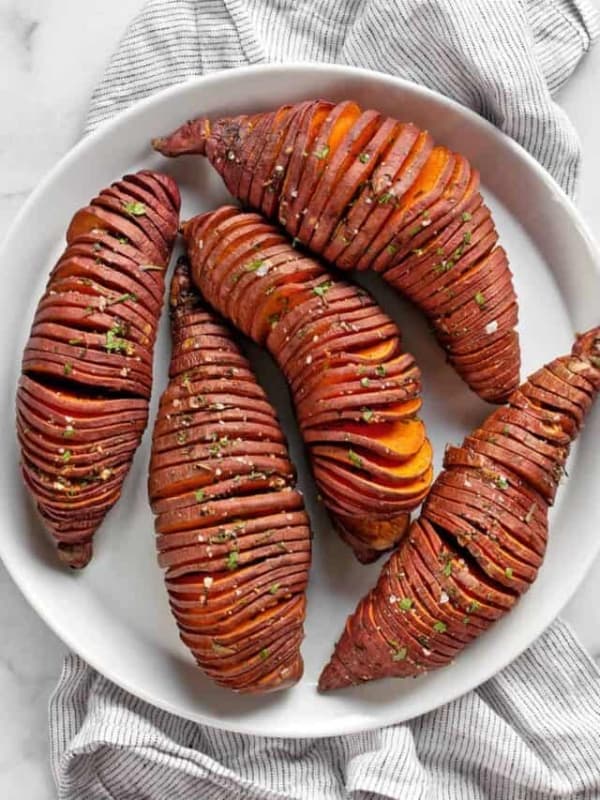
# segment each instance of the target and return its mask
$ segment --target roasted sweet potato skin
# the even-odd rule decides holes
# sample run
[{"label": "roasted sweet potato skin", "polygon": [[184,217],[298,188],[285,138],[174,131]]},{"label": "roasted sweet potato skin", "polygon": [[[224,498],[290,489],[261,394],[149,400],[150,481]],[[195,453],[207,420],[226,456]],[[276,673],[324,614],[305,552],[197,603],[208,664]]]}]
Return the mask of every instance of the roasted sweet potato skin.
[{"label": "roasted sweet potato skin", "polygon": [[194,153],[207,156],[234,195],[246,205],[279,222],[296,241],[341,269],[373,269],[425,313],[449,360],[473,391],[489,402],[503,403],[519,383],[520,351],[517,332],[518,306],[508,262],[497,235],[492,218],[479,193],[479,175],[465,158],[435,143],[427,132],[346,101],[337,104],[316,100],[283,107],[274,112],[209,121],[205,117],[186,123],[167,137],[154,140],[154,147],[166,156]]},{"label": "roasted sweet potato skin", "polygon": [[194,281],[208,302],[256,342],[268,348],[288,380],[302,433],[322,498],[343,538],[362,562],[372,561],[395,546],[407,529],[410,511],[420,504],[430,486],[432,453],[423,422],[417,417],[420,406],[420,374],[412,356],[402,351],[400,330],[365,291],[331,277],[319,262],[290,245],[284,236],[258,216],[227,206],[188,221],[183,227]]},{"label": "roasted sweet potato skin", "polygon": [[180,199],[177,186],[168,176],[145,170],[115,182],[74,215],[67,232],[67,246],[52,271],[45,292],[38,305],[31,332],[23,354],[22,374],[17,391],[17,433],[21,449],[21,471],[45,524],[56,543],[59,560],[73,568],[85,567],[92,555],[92,536],[120,495],[121,488],[146,425],[152,380],[152,355],[164,290],[164,276],[178,227]]},{"label": "roasted sweet potato skin", "polygon": [[300,493],[295,488],[295,475],[276,416],[227,327],[205,307],[191,285],[187,263],[179,262],[173,278],[170,295],[171,325],[173,343],[169,385],[163,393],[154,429],[149,478],[149,498],[156,517],[158,563],[163,567],[171,608],[183,640],[204,672],[218,684],[238,692],[257,693],[286,689],[302,676],[303,663],[300,655],[311,544],[309,524]]},{"label": "roasted sweet potato skin", "polygon": [[384,566],[376,586],[365,596],[349,619],[331,658],[320,677],[319,688],[326,691],[391,676],[416,676],[450,663],[469,643],[510,610],[535,579],[544,556],[548,532],[548,509],[553,503],[569,451],[600,388],[600,327],[578,336],[570,354],[558,358],[530,376],[509,399],[508,406],[496,410],[457,447],[448,447],[443,469],[433,485],[419,519],[413,523],[405,540]]}]

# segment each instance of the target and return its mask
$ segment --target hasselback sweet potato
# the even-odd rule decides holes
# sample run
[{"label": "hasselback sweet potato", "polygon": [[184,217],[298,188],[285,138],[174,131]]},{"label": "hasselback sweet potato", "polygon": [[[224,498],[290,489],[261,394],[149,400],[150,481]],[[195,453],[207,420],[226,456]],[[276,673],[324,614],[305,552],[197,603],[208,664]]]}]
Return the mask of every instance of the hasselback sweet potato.
[{"label": "hasselback sweet potato", "polygon": [[180,200],[177,186],[172,179],[159,173],[143,171],[127,176],[103,191],[74,215],[67,232],[67,246],[52,271],[45,292],[38,305],[22,363],[22,373],[17,392],[17,428],[24,479],[57,546],[59,558],[71,567],[85,567],[92,555],[92,535],[120,495],[122,484],[146,425],[151,388],[153,347],[164,294],[164,275],[177,231]]},{"label": "hasselback sweet potato", "polygon": [[395,545],[406,529],[410,511],[420,504],[428,490],[432,476],[432,453],[422,421],[417,416],[420,406],[420,374],[412,356],[402,351],[399,328],[362,289],[332,278],[319,262],[295,249],[278,230],[255,214],[243,213],[230,205],[193,219],[183,225],[194,281],[207,301],[257,343],[268,348],[284,372],[291,389],[301,432],[308,448],[319,489],[342,537],[351,545],[360,561],[370,561]]},{"label": "hasselback sweet potato", "polygon": [[346,625],[330,661],[321,675],[319,686],[324,691],[390,676],[415,676],[448,664],[462,649],[511,608],[534,581],[544,556],[548,531],[547,516],[561,478],[569,450],[600,387],[600,327],[578,337],[571,354],[556,359],[534,374],[511,395],[508,406],[497,410],[459,446],[446,449],[444,468],[433,485],[419,519],[413,523],[401,546],[385,565],[375,588],[362,599]]},{"label": "hasselback sweet potato", "polygon": [[277,417],[228,330],[203,304],[191,285],[187,265],[179,263],[171,285],[171,326],[173,342],[169,385],[162,396],[153,434],[148,494],[155,513],[159,564],[163,567],[171,608],[183,639],[206,674],[222,686],[241,692],[265,692],[286,688],[302,677],[303,665],[299,647],[302,640],[306,588],[311,548],[309,524]]},{"label": "hasselback sweet potato", "polygon": [[200,118],[186,123],[167,137],[154,140],[154,147],[168,157],[192,152],[206,156],[221,175],[231,193],[243,203],[280,222],[288,233],[310,250],[342,269],[371,269],[381,273],[384,279],[425,312],[437,337],[458,373],[477,394],[491,402],[503,403],[519,382],[520,352],[516,327],[518,308],[505,251],[496,244],[498,238],[491,215],[479,192],[479,174],[464,157],[434,143],[431,136],[412,124],[400,122],[372,110],[362,111],[354,102],[333,103],[317,100],[284,107],[273,113],[211,120]]}]

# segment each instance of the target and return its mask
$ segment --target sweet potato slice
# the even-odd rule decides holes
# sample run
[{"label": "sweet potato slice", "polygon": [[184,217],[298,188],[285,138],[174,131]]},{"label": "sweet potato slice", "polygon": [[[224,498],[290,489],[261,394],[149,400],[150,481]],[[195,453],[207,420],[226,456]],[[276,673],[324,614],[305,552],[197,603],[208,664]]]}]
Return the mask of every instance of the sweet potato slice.
[{"label": "sweet potato slice", "polygon": [[[226,328],[202,307],[199,296],[191,289],[188,267],[181,263],[176,270],[170,294],[173,348],[169,384],[160,402],[154,431],[149,483],[150,500],[156,519],[158,562],[163,569],[172,612],[184,641],[207,676],[219,684],[236,691],[254,693],[287,688],[302,676],[302,661],[299,649],[303,637],[304,597],[310,561],[310,531],[301,496],[294,488],[294,473],[276,417]],[[233,373],[214,358],[224,353],[239,359]],[[188,370],[186,364],[193,355],[194,367]],[[204,225],[202,235],[210,234]]]},{"label": "sweet potato slice", "polygon": [[[375,590],[360,601],[320,678],[319,687],[324,690],[400,674],[417,676],[425,666],[416,659],[410,642],[420,641],[425,649],[426,667],[439,667],[513,607],[535,579],[545,553],[548,514],[571,441],[575,438],[584,415],[600,387],[600,329],[596,328],[577,338],[570,356],[560,357],[536,373],[511,396],[509,408],[497,410],[459,446],[446,449],[443,468],[425,502],[419,519],[413,523],[401,546],[384,567]],[[407,669],[400,673],[394,664],[382,664],[380,644],[368,644],[360,628],[368,607],[373,619],[387,620],[388,628],[382,628],[388,635],[399,618],[403,622],[395,631]],[[398,604],[403,617],[394,615],[394,604]]]},{"label": "sweet potato slice", "polygon": [[[465,158],[436,143],[426,131],[370,110],[363,110],[348,100],[335,104],[315,99],[262,114],[221,119],[213,123],[203,118],[186,123],[170,135],[154,142],[156,149],[168,156],[194,152],[207,156],[237,198],[280,222],[300,244],[342,269],[374,269],[425,312],[450,360],[473,391],[491,402],[503,403],[518,384],[520,363],[515,292],[505,254],[496,248],[497,238],[492,219],[479,194],[479,174]],[[481,314],[455,331],[456,339],[443,333],[444,318],[449,312],[448,304],[461,288],[452,286],[466,267],[482,280],[471,295],[491,293],[493,284],[485,282],[486,269],[480,269],[496,251],[500,257],[497,262],[507,306],[514,308],[493,319]],[[468,368],[461,357],[491,343],[486,337],[496,324],[504,342],[496,361],[479,371]],[[475,234],[465,227],[478,212],[487,219],[485,235],[468,250],[469,260],[458,266],[466,242],[456,241],[455,234]],[[236,184],[231,175],[243,175]]]},{"label": "sweet potato slice", "polygon": [[162,301],[163,279],[178,226],[179,194],[171,179],[145,170],[143,174],[125,177],[93,199],[87,207],[76,212],[67,231],[67,247],[51,273],[45,295],[39,303],[29,340],[24,351],[21,377],[17,392],[17,428],[21,449],[23,477],[32,494],[46,526],[56,542],[58,558],[68,566],[81,568],[92,558],[92,535],[118,496],[146,424],[152,376],[152,352]]}]

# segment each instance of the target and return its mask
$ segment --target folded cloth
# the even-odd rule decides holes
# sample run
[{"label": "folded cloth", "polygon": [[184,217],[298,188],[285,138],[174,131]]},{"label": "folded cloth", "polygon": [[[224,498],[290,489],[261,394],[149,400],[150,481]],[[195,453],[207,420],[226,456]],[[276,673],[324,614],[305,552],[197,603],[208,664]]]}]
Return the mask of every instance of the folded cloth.
[{"label": "folded cloth", "polygon": [[565,623],[557,621],[516,661],[480,688],[437,710],[412,721],[379,730],[332,738],[292,740],[234,734],[194,724],[140,701],[99,675],[77,656],[68,655],[58,687],[49,703],[53,769],[61,800],[311,800],[372,800],[389,797],[399,800],[579,800],[600,798],[600,673]]},{"label": "folded cloth", "polygon": [[[319,800],[395,798],[406,800],[600,798],[600,674],[566,625],[558,620],[523,656],[479,689],[417,720],[380,730],[322,740],[292,740],[245,736],[204,727],[170,715],[131,696],[96,673],[76,655],[69,656],[50,704],[50,727],[54,773],[61,800],[137,799],[154,800]],[[551,96],[566,81],[599,32],[598,13],[584,0],[320,0],[155,0],[146,5],[125,36],[92,100],[87,130],[146,95],[189,77],[223,68],[274,61],[333,61],[389,72],[434,88],[479,112],[528,149],[572,195],[580,161],[577,137],[568,119]]]}]

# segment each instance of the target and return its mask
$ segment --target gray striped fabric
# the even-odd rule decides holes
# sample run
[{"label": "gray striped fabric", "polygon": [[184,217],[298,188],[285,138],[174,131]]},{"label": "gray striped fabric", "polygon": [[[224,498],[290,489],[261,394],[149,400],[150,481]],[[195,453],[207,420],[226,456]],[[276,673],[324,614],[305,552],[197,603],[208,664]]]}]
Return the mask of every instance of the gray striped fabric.
[{"label": "gray striped fabric", "polygon": [[[478,690],[415,721],[381,730],[322,740],[288,740],[244,736],[199,726],[143,703],[107,681],[76,656],[69,656],[49,707],[53,770],[61,800],[175,800],[373,800],[378,797],[411,800],[532,800],[600,798],[600,673],[564,623],[557,621],[524,655]],[[152,0],[135,20],[113,58],[91,104],[88,130],[149,93],[201,73],[247,64],[291,60],[335,61],[390,72],[437,89],[481,113],[527,148],[571,194],[574,189],[579,161],[578,142],[570,123],[550,96],[565,82],[599,31],[597,14],[584,0],[278,0]]]},{"label": "gray striped fabric", "polygon": [[273,800],[372,800],[389,797],[404,800],[579,800],[600,798],[600,673],[564,623],[557,621],[530,649],[494,679],[456,701],[409,723],[349,736],[315,740],[289,740],[245,736],[196,725],[137,700],[106,680],[74,655],[68,657],[49,708],[53,767],[61,800]]}]

